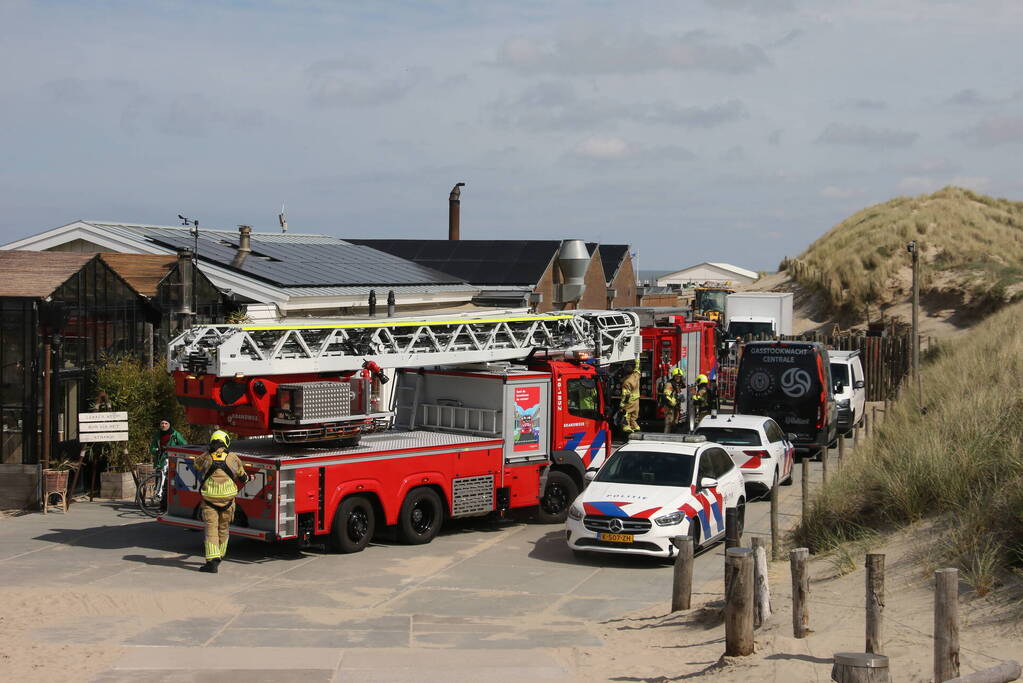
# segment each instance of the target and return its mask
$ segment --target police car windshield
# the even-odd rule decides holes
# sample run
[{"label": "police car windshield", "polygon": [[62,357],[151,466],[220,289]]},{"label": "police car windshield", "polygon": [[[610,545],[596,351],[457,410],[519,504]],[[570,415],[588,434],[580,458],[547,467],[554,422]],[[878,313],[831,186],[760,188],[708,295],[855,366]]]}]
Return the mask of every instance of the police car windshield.
[{"label": "police car windshield", "polygon": [[595,482],[649,485],[658,486],[689,487],[692,483],[694,456],[651,451],[631,450],[620,450],[614,454],[596,475]]},{"label": "police car windshield", "polygon": [[735,446],[758,446],[762,445],[758,430],[733,427],[699,427],[695,433],[706,436],[708,441],[714,442],[722,445]]}]

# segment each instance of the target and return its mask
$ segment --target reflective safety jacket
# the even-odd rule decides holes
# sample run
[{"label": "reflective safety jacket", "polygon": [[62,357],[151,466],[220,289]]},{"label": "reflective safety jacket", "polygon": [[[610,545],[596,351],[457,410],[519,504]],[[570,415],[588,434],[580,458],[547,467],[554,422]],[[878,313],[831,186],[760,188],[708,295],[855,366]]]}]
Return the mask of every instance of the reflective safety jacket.
[{"label": "reflective safety jacket", "polygon": [[621,387],[621,405],[628,405],[640,399],[640,374],[637,372],[631,372],[623,381]]},{"label": "reflective safety jacket", "polygon": [[204,453],[195,457],[194,464],[200,475],[201,493],[204,499],[216,504],[230,503],[238,493],[237,479],[244,483],[248,478],[241,461],[235,454],[220,450],[214,453]]},{"label": "reflective safety jacket", "polygon": [[677,404],[676,390],[674,385],[670,380],[664,384],[662,395],[664,403],[673,407]]}]

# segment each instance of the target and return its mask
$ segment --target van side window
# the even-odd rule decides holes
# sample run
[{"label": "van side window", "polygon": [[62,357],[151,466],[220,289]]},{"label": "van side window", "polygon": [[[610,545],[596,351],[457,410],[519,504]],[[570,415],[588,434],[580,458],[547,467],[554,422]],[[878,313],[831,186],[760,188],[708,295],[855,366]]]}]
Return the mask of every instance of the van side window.
[{"label": "van side window", "polygon": [[853,379],[854,383],[863,380],[862,366],[859,362],[855,362],[851,363]]}]

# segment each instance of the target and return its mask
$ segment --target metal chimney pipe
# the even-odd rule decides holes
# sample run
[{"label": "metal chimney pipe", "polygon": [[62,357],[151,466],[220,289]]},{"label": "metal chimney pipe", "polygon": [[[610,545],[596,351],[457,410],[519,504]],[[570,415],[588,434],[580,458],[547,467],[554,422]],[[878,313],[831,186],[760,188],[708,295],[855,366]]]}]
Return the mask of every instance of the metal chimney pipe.
[{"label": "metal chimney pipe", "polygon": [[449,241],[458,241],[460,237],[460,188],[465,186],[465,182],[457,182],[453,188],[449,196],[449,233],[448,237]]},{"label": "metal chimney pipe", "polygon": [[192,299],[193,273],[193,252],[188,249],[182,249],[178,251],[177,257],[179,274],[181,282],[181,295],[178,306],[177,312],[182,318],[182,328],[187,326],[186,318],[192,315],[193,312],[191,306]]},{"label": "metal chimney pipe", "polygon": [[251,234],[252,230],[251,226],[245,225],[238,225],[239,235],[239,245],[235,256],[231,263],[232,267],[241,268],[251,251]]}]

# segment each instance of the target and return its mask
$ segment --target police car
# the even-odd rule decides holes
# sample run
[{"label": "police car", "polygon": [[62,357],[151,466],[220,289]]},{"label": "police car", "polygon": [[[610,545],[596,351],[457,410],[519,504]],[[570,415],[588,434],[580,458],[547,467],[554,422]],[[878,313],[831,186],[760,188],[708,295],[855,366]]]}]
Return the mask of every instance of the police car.
[{"label": "police car", "polygon": [[791,484],[795,450],[788,437],[774,420],[763,416],[734,414],[736,415],[712,415],[704,417],[695,431],[723,447],[741,473],[747,486],[769,493],[774,486]]},{"label": "police car", "polygon": [[567,523],[567,542],[572,551],[635,554],[670,557],[676,552],[669,538],[681,535],[692,535],[696,547],[709,545],[725,537],[725,508],[739,508],[740,530],[745,512],[745,493],[742,475],[722,447],[699,436],[645,433],[630,434],[630,441],[608,458],[596,472],[587,472],[590,483],[570,507]]}]

